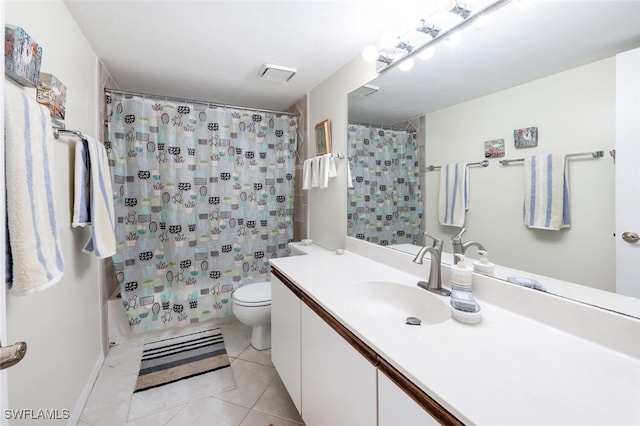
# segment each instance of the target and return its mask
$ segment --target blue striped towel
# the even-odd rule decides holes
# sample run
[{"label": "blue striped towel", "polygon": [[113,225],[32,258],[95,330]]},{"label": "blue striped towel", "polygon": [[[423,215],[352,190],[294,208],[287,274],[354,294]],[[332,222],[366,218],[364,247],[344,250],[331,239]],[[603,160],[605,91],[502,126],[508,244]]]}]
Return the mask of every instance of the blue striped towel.
[{"label": "blue striped towel", "polygon": [[82,251],[88,254],[92,254],[99,258],[110,257],[116,253],[116,247],[113,196],[107,152],[102,143],[90,137],[83,135],[76,145],[76,167],[74,189],[74,209],[73,226],[91,226],[91,236]]},{"label": "blue striped towel", "polygon": [[469,207],[469,177],[467,163],[460,162],[458,163],[450,163],[442,166],[440,176],[439,205],[439,220],[442,225],[461,227],[465,222],[465,214]]},{"label": "blue striped towel", "polygon": [[57,227],[54,188],[54,164],[53,151],[54,141],[50,113],[46,108],[29,98],[23,90],[8,82],[5,86],[5,148],[7,223],[11,264],[7,271],[10,278],[11,292],[15,295],[28,295],[47,288],[60,281],[64,272],[64,261]]},{"label": "blue striped towel", "polygon": [[550,230],[558,230],[562,228],[569,227],[571,223],[570,216],[568,169],[564,155],[544,154],[530,157],[525,159],[524,167],[525,173],[525,196],[523,210],[524,223],[530,228]]}]

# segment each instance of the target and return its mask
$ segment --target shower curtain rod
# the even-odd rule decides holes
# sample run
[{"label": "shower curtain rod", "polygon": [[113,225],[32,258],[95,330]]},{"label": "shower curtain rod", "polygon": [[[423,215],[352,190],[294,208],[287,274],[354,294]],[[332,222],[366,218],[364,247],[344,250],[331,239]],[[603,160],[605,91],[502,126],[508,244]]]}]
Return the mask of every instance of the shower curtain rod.
[{"label": "shower curtain rod", "polygon": [[210,106],[229,108],[244,110],[249,111],[270,113],[298,117],[299,113],[288,112],[248,107],[232,105],[213,102],[166,96],[118,90],[104,88],[104,92],[109,93],[143,97],[144,98],[191,103]]},{"label": "shower curtain rod", "polygon": [[359,125],[371,128],[372,127],[376,127],[384,130],[401,131],[409,131],[408,129],[400,127],[388,126],[376,124],[359,122],[353,121],[349,121],[348,125],[349,124],[355,125]]}]

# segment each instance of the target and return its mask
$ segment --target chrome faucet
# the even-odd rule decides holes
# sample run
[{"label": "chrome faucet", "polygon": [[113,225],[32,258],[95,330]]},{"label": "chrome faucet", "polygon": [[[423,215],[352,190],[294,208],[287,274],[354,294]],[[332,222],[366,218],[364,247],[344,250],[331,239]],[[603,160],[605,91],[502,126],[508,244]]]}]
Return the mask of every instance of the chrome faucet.
[{"label": "chrome faucet", "polygon": [[478,250],[486,251],[483,245],[478,242],[474,241],[468,241],[463,243],[461,238],[462,234],[467,230],[463,227],[459,232],[459,233],[452,237],[453,253],[455,259],[455,254],[460,254],[464,255],[467,249],[472,246],[476,246]]},{"label": "chrome faucet", "polygon": [[413,260],[414,263],[423,264],[424,255],[428,252],[430,255],[430,271],[427,281],[420,281],[416,284],[422,288],[440,295],[446,296],[450,296],[450,291],[442,287],[441,276],[441,260],[443,240],[432,237],[425,233],[426,237],[433,239],[433,246],[423,246]]}]

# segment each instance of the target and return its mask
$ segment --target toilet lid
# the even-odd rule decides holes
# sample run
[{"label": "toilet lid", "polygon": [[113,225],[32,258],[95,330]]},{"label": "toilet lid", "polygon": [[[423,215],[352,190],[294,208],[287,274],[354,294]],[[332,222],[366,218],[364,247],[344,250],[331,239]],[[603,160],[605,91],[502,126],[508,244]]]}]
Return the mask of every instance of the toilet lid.
[{"label": "toilet lid", "polygon": [[263,303],[271,301],[271,282],[258,282],[260,283],[249,284],[236,289],[233,293],[233,299],[238,302],[245,303]]}]

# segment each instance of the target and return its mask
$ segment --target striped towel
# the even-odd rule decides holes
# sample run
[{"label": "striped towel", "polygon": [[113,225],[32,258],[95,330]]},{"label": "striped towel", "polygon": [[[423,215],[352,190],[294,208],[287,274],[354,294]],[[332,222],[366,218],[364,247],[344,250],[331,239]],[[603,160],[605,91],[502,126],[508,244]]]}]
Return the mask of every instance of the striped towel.
[{"label": "striped towel", "polygon": [[543,154],[530,157],[525,159],[525,196],[523,210],[524,223],[530,228],[550,230],[557,230],[570,226],[570,212],[568,182],[568,169],[564,155]]},{"label": "striped towel", "polygon": [[7,223],[10,255],[12,260],[9,271],[11,291],[15,295],[28,295],[47,288],[61,280],[64,270],[64,263],[55,214],[55,195],[53,191],[54,171],[53,145],[54,141],[50,115],[47,109],[26,95],[24,91],[8,82],[5,86],[5,148]]},{"label": "striped towel", "polygon": [[460,162],[458,163],[450,163],[442,166],[440,176],[439,205],[439,220],[441,225],[461,227],[465,222],[465,214],[469,206],[469,177],[467,163]]},{"label": "striped towel", "polygon": [[[90,137],[83,135],[80,142],[76,146],[76,161],[74,215],[73,226],[84,226],[91,225],[92,234],[82,251],[88,254],[93,254],[99,258],[110,257],[116,253],[116,247],[113,196],[107,152],[102,143]],[[87,153],[89,166],[88,170],[82,170],[87,163]],[[87,186],[87,180],[91,183]],[[78,215],[76,219],[76,210]]]}]

